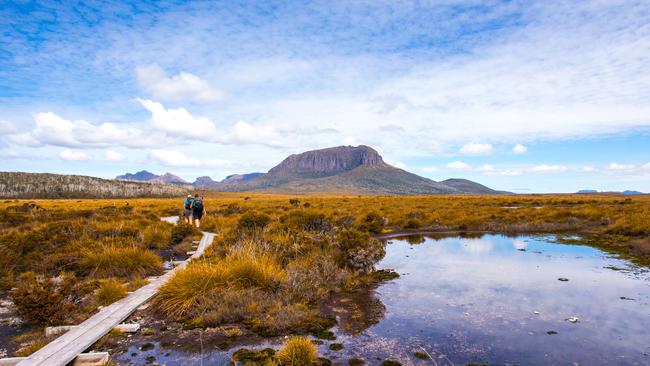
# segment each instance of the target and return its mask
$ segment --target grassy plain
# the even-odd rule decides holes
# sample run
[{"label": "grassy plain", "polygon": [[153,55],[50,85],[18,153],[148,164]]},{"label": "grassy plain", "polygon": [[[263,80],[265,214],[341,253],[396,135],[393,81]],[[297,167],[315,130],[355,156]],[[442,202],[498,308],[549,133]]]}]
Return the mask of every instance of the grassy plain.
[{"label": "grassy plain", "polygon": [[[402,232],[447,232],[556,233],[561,241],[595,246],[645,265],[650,265],[650,196],[592,195],[458,196],[343,196],[311,195],[301,196],[235,193],[208,193],[205,202],[208,213],[201,229],[219,233],[215,243],[205,256],[174,277],[155,299],[155,308],[160,316],[182,323],[185,328],[237,326],[238,335],[255,334],[263,336],[310,333],[325,339],[334,320],[320,313],[318,304],[332,292],[355,289],[380,280],[386,274],[373,272],[373,266],[384,254],[383,244],[372,237]],[[22,319],[36,327],[52,324],[79,322],[97,308],[125,295],[124,289],[132,290],[146,282],[142,278],[163,272],[162,260],[173,253],[183,254],[197,232],[185,226],[175,228],[159,221],[159,217],[179,214],[182,200],[178,199],[132,199],[3,201],[0,208],[0,294],[13,298]]]}]

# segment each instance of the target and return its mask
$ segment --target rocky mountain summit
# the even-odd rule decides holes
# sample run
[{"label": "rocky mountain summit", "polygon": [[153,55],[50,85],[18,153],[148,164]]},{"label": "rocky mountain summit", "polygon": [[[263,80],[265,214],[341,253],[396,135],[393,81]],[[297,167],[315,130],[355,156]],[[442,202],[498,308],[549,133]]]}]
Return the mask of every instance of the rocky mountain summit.
[{"label": "rocky mountain summit", "polygon": [[377,151],[367,146],[361,145],[357,147],[347,146],[342,146],[304,152],[304,153],[291,155],[269,171],[267,175],[282,176],[301,176],[310,177],[327,176],[351,170],[361,166],[372,167],[387,167],[387,165]]}]

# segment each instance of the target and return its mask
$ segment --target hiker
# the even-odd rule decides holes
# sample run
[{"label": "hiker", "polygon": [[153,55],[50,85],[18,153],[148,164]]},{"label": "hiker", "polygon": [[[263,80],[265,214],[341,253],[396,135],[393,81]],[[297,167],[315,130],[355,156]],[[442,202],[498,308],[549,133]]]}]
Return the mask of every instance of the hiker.
[{"label": "hiker", "polygon": [[187,194],[189,195],[185,198],[183,205],[184,205],[184,215],[183,215],[185,223],[192,225],[192,208],[193,200],[194,200],[191,194]]},{"label": "hiker", "polygon": [[192,204],[192,216],[194,220],[194,222],[197,228],[200,228],[200,221],[202,217],[205,213],[206,212],[204,207],[203,200],[203,196],[199,196],[198,194],[195,194]]}]

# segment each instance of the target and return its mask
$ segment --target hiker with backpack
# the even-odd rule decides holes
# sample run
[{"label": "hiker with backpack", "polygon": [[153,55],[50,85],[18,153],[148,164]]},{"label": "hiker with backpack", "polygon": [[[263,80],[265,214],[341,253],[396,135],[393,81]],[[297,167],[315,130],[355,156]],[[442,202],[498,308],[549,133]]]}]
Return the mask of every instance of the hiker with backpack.
[{"label": "hiker with backpack", "polygon": [[183,204],[184,208],[184,213],[183,215],[185,223],[192,225],[192,215],[193,217],[192,207],[193,201],[194,199],[190,193],[185,199]]},{"label": "hiker with backpack", "polygon": [[192,217],[197,228],[201,227],[200,226],[200,221],[203,215],[206,213],[203,202],[203,196],[199,196],[198,194],[195,194],[192,204]]}]

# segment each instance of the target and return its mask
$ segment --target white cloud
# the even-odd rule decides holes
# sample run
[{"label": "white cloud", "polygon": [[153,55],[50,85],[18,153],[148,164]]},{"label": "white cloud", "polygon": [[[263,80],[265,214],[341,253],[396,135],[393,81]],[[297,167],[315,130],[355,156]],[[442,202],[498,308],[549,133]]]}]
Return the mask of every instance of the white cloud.
[{"label": "white cloud", "polygon": [[520,176],[523,174],[521,170],[513,169],[503,169],[505,170],[500,170],[488,173],[491,175],[508,176]]},{"label": "white cloud", "polygon": [[461,161],[453,161],[455,162],[451,162],[446,165],[447,168],[457,170],[465,170],[470,168],[471,167],[467,164]]},{"label": "white cloud", "polygon": [[404,163],[400,161],[399,161],[394,164],[393,165],[398,168],[401,169],[406,169],[407,165]]},{"label": "white cloud", "polygon": [[533,172],[544,173],[559,173],[567,171],[569,169],[565,166],[559,165],[551,165],[544,164],[536,166],[529,170]]},{"label": "white cloud", "polygon": [[583,168],[582,166],[582,171],[585,172],[595,172],[596,170],[596,168],[592,166],[584,166]]},{"label": "white cloud", "polygon": [[16,128],[15,125],[8,121],[0,120],[0,135],[3,135],[12,133],[16,132]]},{"label": "white cloud", "polygon": [[150,157],[165,166],[172,167],[227,167],[231,165],[231,162],[227,160],[220,160],[216,159],[210,160],[203,160],[193,157],[189,157],[181,152],[172,150],[154,149],[149,152]]},{"label": "white cloud", "polygon": [[461,154],[468,155],[490,155],[493,151],[493,146],[490,144],[473,143],[469,143],[462,146],[459,151]]},{"label": "white cloud", "polygon": [[611,163],[608,167],[608,170],[617,171],[628,171],[633,170],[636,168],[635,165],[629,164],[621,164],[614,162],[615,163]]},{"label": "white cloud", "polygon": [[223,99],[223,92],[212,87],[204,80],[190,73],[182,72],[174,76],[168,77],[160,66],[156,64],[145,66],[141,66],[136,69],[138,84],[145,90],[150,93],[155,97],[160,99],[176,101],[181,100],[187,100],[201,102],[214,102]]},{"label": "white cloud", "polygon": [[528,151],[527,147],[521,144],[517,144],[513,146],[512,151],[513,153],[518,154],[523,154],[527,152]]},{"label": "white cloud", "polygon": [[435,166],[428,166],[430,167],[425,167],[421,169],[423,170],[421,171],[430,173],[433,172],[437,172],[439,169]]},{"label": "white cloud", "polygon": [[271,146],[280,146],[280,147],[289,145],[288,141],[286,141],[282,135],[278,132],[274,126],[258,126],[250,124],[241,120],[236,122],[231,133],[221,138],[221,141],[228,143],[240,143],[261,144]]},{"label": "white cloud", "polygon": [[10,141],[16,144],[30,146],[48,145],[79,148],[99,147],[117,144],[132,147],[141,147],[156,143],[155,136],[149,134],[145,139],[139,129],[127,126],[121,126],[111,123],[96,125],[83,120],[67,120],[52,112],[41,112],[34,115],[35,126],[31,132],[10,135]]},{"label": "white cloud", "polygon": [[137,101],[144,107],[151,112],[151,125],[155,128],[162,131],[172,136],[179,136],[206,140],[215,139],[217,132],[215,124],[210,120],[204,117],[194,117],[185,108],[167,109],[160,103],[148,100],[138,98]]},{"label": "white cloud", "polygon": [[105,152],[107,161],[111,161],[115,162],[124,160],[124,155],[118,152],[113,150],[107,149]]},{"label": "white cloud", "polygon": [[59,153],[59,157],[63,160],[68,161],[78,161],[89,160],[90,156],[86,153],[85,152],[68,149],[64,149]]},{"label": "white cloud", "polygon": [[483,165],[477,169],[480,172],[485,172],[483,173],[492,172],[494,171],[494,167],[492,165],[488,164],[485,164]]},{"label": "white cloud", "polygon": [[181,152],[170,150],[155,149],[150,151],[150,156],[158,161],[162,164],[166,166],[175,167],[199,167],[201,164],[200,160],[196,158],[192,158],[187,156]]},{"label": "white cloud", "polygon": [[650,170],[650,162],[645,164],[641,167],[645,170]]}]

